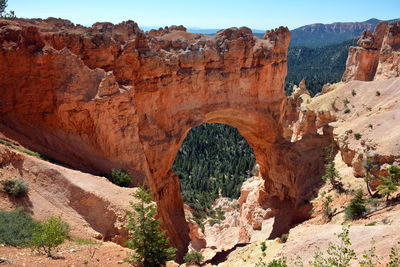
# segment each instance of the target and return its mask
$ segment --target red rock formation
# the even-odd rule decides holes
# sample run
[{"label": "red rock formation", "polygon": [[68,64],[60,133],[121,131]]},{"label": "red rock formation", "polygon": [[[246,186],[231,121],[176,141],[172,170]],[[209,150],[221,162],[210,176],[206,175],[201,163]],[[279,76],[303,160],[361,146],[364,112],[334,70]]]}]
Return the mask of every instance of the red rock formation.
[{"label": "red rock formation", "polygon": [[328,127],[320,123],[314,113],[304,111],[299,118],[296,102],[286,98],[283,90],[287,67],[287,52],[290,36],[288,29],[283,27],[266,33],[263,40],[257,39],[247,27],[221,30],[213,37],[172,29],[160,34],[145,35],[133,21],[120,24],[99,23],[90,28],[74,25],[65,20],[49,19],[45,20],[0,20],[0,124],[4,132],[32,149],[73,167],[96,173],[109,173],[112,168],[127,169],[134,178],[133,184],[142,183],[146,178],[158,204],[158,210],[174,246],[183,254],[189,242],[189,228],[185,221],[177,176],[170,170],[178,150],[190,129],[205,122],[225,123],[237,128],[253,149],[266,185],[263,205],[270,207],[277,216],[271,237],[278,236],[291,225],[308,217],[310,189],[319,182],[322,171],[322,148],[330,143],[331,135]]},{"label": "red rock formation", "polygon": [[400,76],[400,22],[390,23],[382,22],[377,25],[373,34],[368,30],[364,31],[363,34],[357,43],[358,47],[349,47],[349,55],[346,64],[346,70],[342,77],[342,81],[347,82],[353,80],[369,81],[386,79]]}]

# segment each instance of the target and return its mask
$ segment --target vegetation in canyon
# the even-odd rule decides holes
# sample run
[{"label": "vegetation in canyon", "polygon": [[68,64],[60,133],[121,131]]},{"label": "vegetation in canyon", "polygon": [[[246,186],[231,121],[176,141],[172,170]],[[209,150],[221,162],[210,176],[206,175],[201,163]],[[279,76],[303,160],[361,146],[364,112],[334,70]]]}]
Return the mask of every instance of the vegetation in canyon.
[{"label": "vegetation in canyon", "polygon": [[31,216],[26,213],[21,209],[17,209],[12,211],[0,211],[0,243],[2,243],[10,246],[21,247],[29,247],[36,252],[45,254],[49,257],[53,256],[52,252],[69,237],[69,226],[58,217],[53,216],[46,220],[47,221],[40,222],[33,220]]},{"label": "vegetation in canyon", "polygon": [[[360,267],[371,267],[382,266],[381,262],[383,258],[376,255],[376,249],[373,245],[373,241],[371,242],[372,246],[360,256],[358,256],[352,247],[352,243],[349,236],[350,226],[343,226],[341,233],[335,234],[339,240],[339,242],[329,242],[328,248],[324,251],[318,248],[316,250],[312,259],[306,263],[302,260],[300,256],[295,256],[290,259],[286,257],[277,258],[268,263],[261,257],[255,266],[258,267],[284,267],[293,266],[302,267],[306,266],[317,267],[346,267],[357,262]],[[396,246],[391,248],[390,254],[386,256],[387,263],[383,266],[390,267],[400,266],[400,247]],[[262,248],[264,257],[266,248]]]},{"label": "vegetation in canyon", "polygon": [[182,195],[184,200],[190,207],[194,209],[194,216],[199,221],[212,213],[210,208],[215,199],[219,197],[225,197],[237,199],[240,194],[240,187],[245,179],[252,176],[252,171],[255,164],[255,159],[252,150],[245,139],[239,133],[236,128],[222,124],[204,124],[191,130],[180,148],[174,163],[173,169],[180,178]]},{"label": "vegetation in canyon", "polygon": [[293,86],[298,84],[303,79],[306,81],[308,89],[313,96],[321,91],[324,84],[339,82],[345,70],[346,61],[349,47],[355,45],[356,41],[355,38],[341,43],[317,48],[312,48],[304,46],[293,46],[289,47],[288,56],[288,73],[286,79],[285,90],[289,96],[291,94]]},{"label": "vegetation in canyon", "polygon": [[125,261],[135,264],[139,264],[148,267],[156,267],[163,266],[165,262],[174,259],[176,250],[175,248],[168,247],[169,240],[165,235],[165,231],[160,231],[160,227],[161,221],[155,217],[157,213],[157,209],[155,204],[149,191],[143,187],[139,187],[137,191],[132,195],[140,202],[136,203],[131,203],[131,205],[133,212],[128,213],[129,221],[127,226],[130,236],[129,240],[127,242],[128,247],[134,250],[134,252],[129,254]]},{"label": "vegetation in canyon", "polygon": [[17,197],[21,197],[27,195],[27,194],[29,190],[29,186],[27,182],[21,178],[16,178],[12,179],[6,179],[1,181],[2,188],[0,190],[12,196]]},{"label": "vegetation in canyon", "polygon": [[32,234],[31,245],[30,243],[31,248],[39,253],[45,254],[49,257],[53,257],[53,251],[66,240],[69,236],[69,232],[70,230],[69,225],[64,222],[58,217],[53,216],[43,222],[39,222],[34,228]]}]

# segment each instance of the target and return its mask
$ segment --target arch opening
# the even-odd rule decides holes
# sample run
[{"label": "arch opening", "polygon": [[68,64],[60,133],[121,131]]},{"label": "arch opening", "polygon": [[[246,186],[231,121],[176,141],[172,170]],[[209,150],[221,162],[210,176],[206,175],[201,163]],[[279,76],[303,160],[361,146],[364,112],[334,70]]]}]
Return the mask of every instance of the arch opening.
[{"label": "arch opening", "polygon": [[[253,176],[256,162],[253,150],[236,128],[225,124],[217,123],[205,123],[190,130],[178,151],[172,169],[179,177],[181,192],[184,203],[188,205],[193,216],[192,218],[200,227],[205,234],[205,226],[212,225],[219,223],[226,218],[224,213],[229,210],[229,215],[238,215],[239,210],[239,206],[237,201],[240,195],[240,189],[244,181]],[[237,227],[238,223],[232,220],[231,227]],[[216,203],[217,198],[220,202]]]}]

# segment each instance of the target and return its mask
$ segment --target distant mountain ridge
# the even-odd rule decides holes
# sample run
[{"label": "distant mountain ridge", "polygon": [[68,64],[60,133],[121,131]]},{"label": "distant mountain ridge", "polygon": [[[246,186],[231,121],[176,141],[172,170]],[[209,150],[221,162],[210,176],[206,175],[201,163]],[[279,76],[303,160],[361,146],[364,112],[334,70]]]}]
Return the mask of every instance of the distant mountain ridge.
[{"label": "distant mountain ridge", "polygon": [[[291,46],[303,46],[316,48],[328,45],[340,43],[344,41],[359,37],[363,31],[367,29],[373,31],[375,27],[381,20],[373,18],[363,22],[339,22],[328,24],[317,23],[303,26],[295,29],[291,31],[292,35],[291,40]],[[388,22],[395,21],[400,20],[400,19],[393,19]]]},{"label": "distant mountain ridge", "polygon": [[[291,34],[292,34],[290,46],[302,46],[316,48],[334,44],[338,44],[351,39],[358,38],[365,29],[373,31],[375,27],[381,20],[374,18],[362,22],[337,22],[329,24],[317,23],[307,25],[291,30]],[[205,29],[201,28],[188,28],[187,31],[194,33],[200,33],[208,35],[213,35],[221,29],[214,28]],[[259,38],[262,38],[266,30],[252,29],[253,33]],[[142,29],[147,31],[154,27],[144,27],[143,25]],[[390,22],[400,20],[400,19],[393,19],[386,21]]]}]

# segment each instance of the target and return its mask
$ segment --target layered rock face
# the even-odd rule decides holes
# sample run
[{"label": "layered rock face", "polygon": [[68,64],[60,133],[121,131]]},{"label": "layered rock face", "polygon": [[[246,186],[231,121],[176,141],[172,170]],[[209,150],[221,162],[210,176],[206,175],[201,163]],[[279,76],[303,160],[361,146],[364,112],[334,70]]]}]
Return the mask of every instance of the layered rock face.
[{"label": "layered rock face", "polygon": [[342,81],[347,82],[353,80],[369,81],[386,79],[400,76],[400,22],[389,23],[385,22],[381,22],[376,27],[374,33],[372,33],[368,30],[364,31],[357,43],[358,47],[350,47],[349,54],[346,64],[346,70],[342,77]]},{"label": "layered rock face", "polygon": [[131,21],[120,24],[98,23],[89,28],[74,25],[68,21],[57,19],[42,20],[0,20],[0,124],[2,132],[34,150],[75,168],[95,173],[109,173],[112,168],[128,170],[133,177],[133,186],[146,180],[158,204],[158,209],[173,244],[183,254],[189,242],[189,228],[185,220],[177,176],[170,170],[178,150],[189,130],[205,122],[225,123],[237,128],[253,149],[264,181],[265,195],[261,203],[273,211],[276,219],[271,237],[278,236],[291,225],[308,217],[310,191],[320,180],[323,165],[322,148],[331,142],[331,129],[320,121],[319,115],[308,111],[298,111],[297,102],[286,98],[283,90],[287,67],[287,52],[290,36],[288,29],[283,27],[267,32],[262,40],[257,39],[248,28],[232,28],[220,31],[214,37],[189,33],[182,27],[171,27],[145,34]]}]

